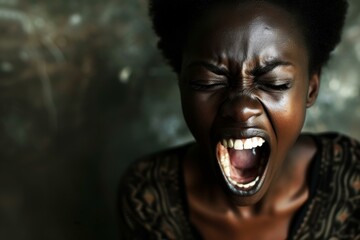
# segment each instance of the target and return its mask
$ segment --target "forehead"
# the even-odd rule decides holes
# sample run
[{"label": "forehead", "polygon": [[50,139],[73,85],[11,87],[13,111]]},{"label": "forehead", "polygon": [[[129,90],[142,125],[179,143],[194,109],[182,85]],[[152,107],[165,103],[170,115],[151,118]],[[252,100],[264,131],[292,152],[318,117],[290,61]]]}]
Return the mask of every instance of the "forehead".
[{"label": "forehead", "polygon": [[272,4],[263,2],[249,2],[235,6],[225,5],[214,8],[206,12],[191,29],[185,47],[185,55],[194,54],[200,57],[207,57],[217,58],[225,57],[229,59],[244,61],[251,58],[258,58],[265,61],[274,58],[292,58],[307,57],[307,52],[303,38],[301,29],[293,15],[284,9]]}]

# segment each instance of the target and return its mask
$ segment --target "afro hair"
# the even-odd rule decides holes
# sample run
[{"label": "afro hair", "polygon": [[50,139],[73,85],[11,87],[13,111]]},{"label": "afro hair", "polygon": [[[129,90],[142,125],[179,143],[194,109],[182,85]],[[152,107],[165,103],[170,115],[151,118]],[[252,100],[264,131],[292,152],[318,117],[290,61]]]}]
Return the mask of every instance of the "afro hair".
[{"label": "afro hair", "polygon": [[182,52],[183,46],[186,40],[188,31],[191,27],[206,10],[217,5],[226,3],[233,4],[237,4],[248,1],[270,2],[279,6],[294,14],[299,23],[302,27],[304,36],[308,47],[310,58],[310,71],[319,71],[324,64],[328,61],[330,54],[340,41],[348,4],[346,0],[243,0],[150,0],[149,9],[149,13],[153,24],[153,28],[158,37],[158,47],[173,69],[177,73],[181,72]]}]

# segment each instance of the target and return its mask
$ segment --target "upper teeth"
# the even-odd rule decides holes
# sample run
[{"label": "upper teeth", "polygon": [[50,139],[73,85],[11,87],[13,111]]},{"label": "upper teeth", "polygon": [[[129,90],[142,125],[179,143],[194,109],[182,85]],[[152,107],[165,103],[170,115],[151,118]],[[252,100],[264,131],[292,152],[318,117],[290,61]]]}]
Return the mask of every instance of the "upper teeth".
[{"label": "upper teeth", "polygon": [[251,137],[253,138],[241,139],[223,139],[222,141],[222,145],[226,148],[234,148],[235,150],[252,149],[257,147],[261,147],[265,141],[265,140],[259,137]]},{"label": "upper teeth", "polygon": [[[240,183],[235,180],[232,175],[231,170],[230,156],[227,149],[219,143],[217,145],[217,158],[219,161],[221,167],[226,179],[232,184],[244,190],[244,189],[247,190],[255,186],[260,179],[260,177],[258,176],[250,182],[246,183]],[[259,176],[261,173],[262,169],[260,166],[259,171]]]}]

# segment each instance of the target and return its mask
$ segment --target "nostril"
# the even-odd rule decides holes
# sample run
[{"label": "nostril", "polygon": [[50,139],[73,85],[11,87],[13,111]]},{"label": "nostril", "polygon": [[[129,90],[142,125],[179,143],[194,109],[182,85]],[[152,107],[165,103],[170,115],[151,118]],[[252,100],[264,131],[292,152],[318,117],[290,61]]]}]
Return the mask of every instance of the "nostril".
[{"label": "nostril", "polygon": [[222,111],[222,117],[227,118],[229,118],[235,121],[241,122],[245,122],[249,120],[250,118],[255,117],[261,115],[262,111],[262,105],[257,98],[254,98],[250,96],[242,95],[244,96],[236,96],[238,97],[232,99],[228,99],[222,106],[221,113]]}]

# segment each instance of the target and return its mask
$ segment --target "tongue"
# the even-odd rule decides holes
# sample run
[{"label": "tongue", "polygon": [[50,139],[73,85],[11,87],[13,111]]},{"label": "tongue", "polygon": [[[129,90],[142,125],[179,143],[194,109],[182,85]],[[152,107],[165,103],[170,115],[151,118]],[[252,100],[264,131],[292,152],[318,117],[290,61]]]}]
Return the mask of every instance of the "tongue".
[{"label": "tongue", "polygon": [[258,174],[258,170],[260,166],[260,153],[258,152],[258,148],[255,148],[254,153],[253,150],[242,150],[228,149],[229,151],[230,160],[231,164],[231,178],[236,181],[240,183],[247,183],[252,181],[256,178]]},{"label": "tongue", "polygon": [[259,166],[260,160],[259,155],[256,150],[253,153],[253,150],[241,150],[229,149],[229,153],[231,165],[239,170],[249,170],[258,166]]}]

